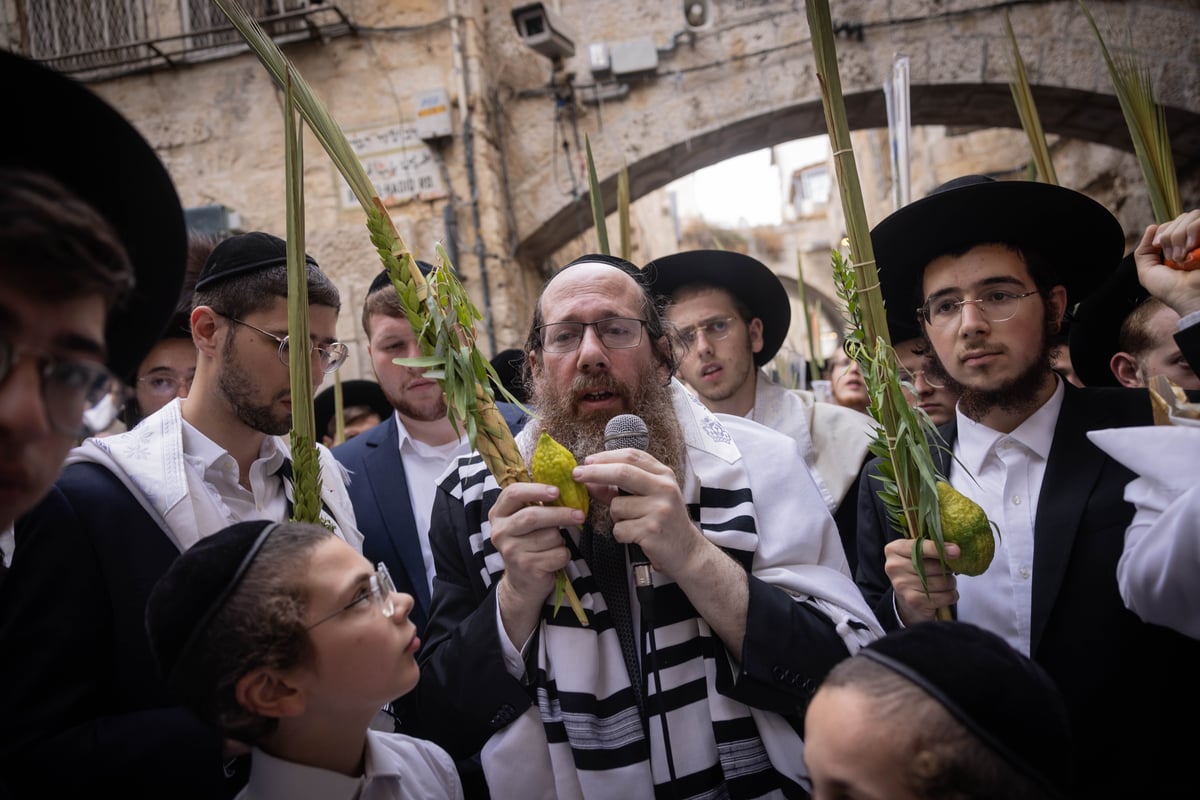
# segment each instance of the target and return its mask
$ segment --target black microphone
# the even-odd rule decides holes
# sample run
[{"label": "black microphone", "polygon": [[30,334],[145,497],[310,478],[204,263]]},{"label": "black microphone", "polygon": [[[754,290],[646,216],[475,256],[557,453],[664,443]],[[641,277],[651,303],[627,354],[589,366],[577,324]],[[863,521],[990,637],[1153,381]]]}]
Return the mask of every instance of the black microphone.
[{"label": "black microphone", "polygon": [[[609,451],[625,448],[632,448],[644,451],[648,450],[649,434],[645,423],[638,415],[628,414],[621,414],[612,418],[606,425],[604,440],[605,450]],[[639,545],[632,543],[627,546],[637,588],[641,589],[652,586],[651,566],[649,561]]]}]

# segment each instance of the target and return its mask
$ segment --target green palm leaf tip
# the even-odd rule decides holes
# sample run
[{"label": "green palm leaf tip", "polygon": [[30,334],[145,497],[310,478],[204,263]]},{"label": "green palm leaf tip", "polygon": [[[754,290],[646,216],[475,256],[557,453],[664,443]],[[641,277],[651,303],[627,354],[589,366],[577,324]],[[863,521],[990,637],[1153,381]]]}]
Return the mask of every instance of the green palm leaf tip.
[{"label": "green palm leaf tip", "polygon": [[589,184],[589,191],[594,223],[596,229],[599,253],[606,255],[610,255],[609,243],[603,206],[603,200],[600,189],[590,144],[590,138],[585,135],[586,162]]},{"label": "green palm leaf tip", "polygon": [[1008,55],[1011,77],[1009,86],[1024,131],[1030,144],[1033,156],[1032,161],[1035,173],[1042,182],[1058,185],[1058,181],[1046,141],[1044,132],[1029,83],[1024,60],[1020,52],[1008,11],[1005,9],[1004,24],[1010,47]]},{"label": "green palm leaf tip", "polygon": [[[298,122],[290,68],[285,87],[285,159],[287,232],[288,307],[288,342],[305,344],[310,343],[307,264],[305,257],[302,126]],[[319,455],[315,443],[315,417],[313,393],[312,358],[300,357],[308,352],[305,346],[294,347],[294,357],[288,358],[293,415],[290,437],[293,467],[293,522],[321,522],[321,487]]]},{"label": "green palm leaf tip", "polygon": [[854,269],[839,252],[833,251],[832,258],[836,292],[844,305],[849,331],[845,344],[848,355],[860,364],[870,398],[870,413],[877,420],[889,416],[896,421],[891,436],[882,424],[878,424],[869,451],[880,458],[881,486],[878,493],[883,501],[894,529],[916,541],[913,551],[913,564],[927,591],[927,583],[923,561],[919,556],[922,540],[931,539],[936,543],[939,557],[947,571],[936,487],[941,478],[933,461],[930,445],[945,448],[945,443],[926,413],[909,405],[902,393],[894,351],[889,343],[880,338],[868,349],[861,319],[862,312]]},{"label": "green palm leaf tip", "polygon": [[1179,216],[1183,212],[1169,136],[1166,128],[1164,107],[1155,101],[1149,69],[1130,55],[1113,57],[1094,19],[1083,0],[1078,2],[1100,45],[1147,187],[1156,223],[1163,224]]}]

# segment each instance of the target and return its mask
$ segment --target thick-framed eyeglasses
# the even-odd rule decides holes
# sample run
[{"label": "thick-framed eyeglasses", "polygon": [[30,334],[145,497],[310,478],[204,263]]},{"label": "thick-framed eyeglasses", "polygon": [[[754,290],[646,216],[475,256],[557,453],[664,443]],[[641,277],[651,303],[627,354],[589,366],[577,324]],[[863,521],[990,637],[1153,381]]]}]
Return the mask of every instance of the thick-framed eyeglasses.
[{"label": "thick-framed eyeglasses", "polygon": [[911,372],[901,365],[898,370],[898,374],[901,381],[915,386],[917,379],[922,378],[927,385],[934,389],[940,389],[945,388],[944,382],[936,378],[926,369],[917,370],[916,372]]},{"label": "thick-framed eyeglasses", "polygon": [[638,346],[641,341],[645,320],[631,318],[611,317],[588,323],[571,321],[550,323],[538,326],[537,330],[541,340],[543,351],[550,353],[563,353],[575,350],[581,345],[586,327],[593,327],[604,345],[611,349],[626,349]]},{"label": "thick-framed eyeglasses", "polygon": [[728,337],[732,331],[734,323],[739,317],[729,316],[710,320],[680,330],[680,334],[684,342],[689,346],[694,345],[697,340],[699,333],[703,333],[706,341],[719,341]]},{"label": "thick-framed eyeglasses", "polygon": [[[342,342],[333,342],[328,345],[322,346],[314,343],[310,345],[310,353],[318,353],[320,366],[323,373],[331,373],[339,367],[348,357],[348,347]],[[221,312],[217,311],[218,315],[232,322],[252,329],[278,342],[278,358],[285,365],[289,365],[289,336],[280,336]]]},{"label": "thick-framed eyeglasses", "polygon": [[956,299],[948,297],[928,301],[917,310],[927,323],[935,327],[947,327],[957,324],[960,319],[963,306],[967,304],[975,304],[985,320],[992,323],[1009,321],[1017,314],[1022,298],[1039,293],[1035,290],[1022,293],[1016,293],[1004,290],[991,290],[983,297],[976,299]]},{"label": "thick-framed eyeglasses", "polygon": [[137,379],[137,383],[145,387],[151,394],[162,397],[173,397],[177,395],[181,387],[186,388],[189,392],[195,375],[183,377],[166,373],[155,373]]},{"label": "thick-framed eyeglasses", "polygon": [[385,564],[379,561],[376,566],[376,572],[369,576],[368,586],[359,590],[351,601],[336,611],[307,626],[307,630],[311,630],[351,609],[359,607],[374,600],[385,618],[391,618],[395,611],[395,604],[392,596],[397,590],[395,585]]},{"label": "thick-framed eyeglasses", "polygon": [[87,362],[61,361],[41,351],[20,346],[6,338],[0,337],[0,383],[4,382],[23,357],[32,356],[37,360],[41,379],[42,404],[49,424],[57,433],[74,438],[80,438],[104,431],[113,422],[128,396],[128,387],[102,364]]}]

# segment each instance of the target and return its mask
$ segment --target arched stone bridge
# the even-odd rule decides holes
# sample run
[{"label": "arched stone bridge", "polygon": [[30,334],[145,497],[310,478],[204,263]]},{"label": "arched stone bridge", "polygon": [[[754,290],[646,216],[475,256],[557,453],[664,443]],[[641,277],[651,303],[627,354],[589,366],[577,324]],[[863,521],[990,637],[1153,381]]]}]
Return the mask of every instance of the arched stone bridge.
[{"label": "arched stone bridge", "polygon": [[[632,199],[703,167],[744,152],[826,131],[804,5],[800,0],[712,0],[708,26],[688,32],[680,2],[625,0],[604,3],[602,12],[592,0],[545,3],[575,40],[576,54],[564,64],[582,114],[572,120],[558,103],[556,131],[551,132],[550,61],[538,55],[507,61],[510,71],[499,80],[511,89],[501,98],[505,116],[502,152],[507,161],[518,261],[535,265],[578,233],[581,213],[590,225],[585,184],[580,202],[561,191],[562,155],[554,145],[587,136],[600,174],[607,212],[616,208],[616,168],[626,163]],[[1008,45],[1003,15],[1010,15],[1046,132],[1132,151],[1132,146],[1097,42],[1077,0],[995,2],[987,0],[833,0],[832,17],[844,30],[836,42],[849,122],[854,129],[887,127],[885,100],[881,85],[897,55],[910,57],[912,124],[1020,128],[1009,88]],[[1093,2],[1087,3],[1113,53],[1130,53],[1149,68],[1158,100],[1165,105],[1178,173],[1186,184],[1200,172],[1200,7],[1196,1]],[[627,80],[625,96],[596,102],[594,96],[613,90],[589,72],[588,43],[625,44],[649,36],[657,46],[657,69]],[[495,45],[507,37],[492,29],[486,35]],[[920,197],[933,186],[913,186],[912,196]],[[559,187],[547,178],[557,170]]]}]

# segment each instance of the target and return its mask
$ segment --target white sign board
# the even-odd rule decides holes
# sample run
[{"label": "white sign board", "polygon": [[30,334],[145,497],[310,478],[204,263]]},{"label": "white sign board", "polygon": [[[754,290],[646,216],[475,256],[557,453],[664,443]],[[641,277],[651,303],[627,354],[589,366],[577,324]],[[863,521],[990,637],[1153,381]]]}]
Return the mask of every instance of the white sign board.
[{"label": "white sign board", "polygon": [[[413,200],[431,200],[445,198],[447,194],[434,153],[424,141],[418,137],[415,126],[395,125],[347,132],[347,137],[363,165],[371,182],[384,205],[389,207],[403,204]],[[339,175],[341,208],[358,208],[359,204],[350,188]]]}]

